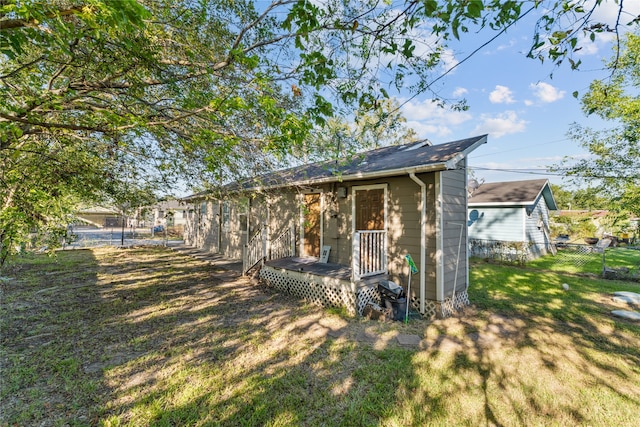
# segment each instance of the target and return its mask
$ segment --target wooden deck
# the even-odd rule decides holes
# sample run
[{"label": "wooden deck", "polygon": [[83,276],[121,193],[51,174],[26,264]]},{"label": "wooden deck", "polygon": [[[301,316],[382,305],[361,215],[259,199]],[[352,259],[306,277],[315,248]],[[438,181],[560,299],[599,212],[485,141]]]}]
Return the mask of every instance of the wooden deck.
[{"label": "wooden deck", "polygon": [[320,263],[317,258],[305,257],[289,257],[266,261],[260,272],[260,277],[267,285],[291,294],[299,296],[311,302],[324,306],[344,306],[350,314],[361,314],[366,304],[370,301],[380,303],[380,298],[377,288],[379,281],[387,279],[387,275],[377,275],[356,281],[352,281],[352,268],[343,265],[328,263]]},{"label": "wooden deck", "polygon": [[[319,276],[324,276],[346,281],[352,281],[352,269],[348,266],[332,263],[321,263],[318,258],[312,257],[288,257],[265,262],[265,265],[276,268],[307,273]],[[363,278],[357,281],[356,286],[358,287],[376,285],[379,281],[388,279],[388,275],[383,274]]]}]

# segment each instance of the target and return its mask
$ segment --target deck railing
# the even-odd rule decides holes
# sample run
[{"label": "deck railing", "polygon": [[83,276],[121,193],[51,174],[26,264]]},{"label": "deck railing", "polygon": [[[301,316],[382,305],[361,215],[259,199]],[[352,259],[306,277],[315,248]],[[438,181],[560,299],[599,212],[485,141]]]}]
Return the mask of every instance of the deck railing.
[{"label": "deck railing", "polygon": [[353,275],[356,280],[365,277],[380,274],[384,274],[388,273],[387,262],[386,232],[382,230],[363,231],[355,231],[353,242]]},{"label": "deck railing", "polygon": [[295,253],[295,229],[293,225],[292,225],[286,229],[276,238],[271,242],[270,252],[269,259],[279,259],[287,257],[292,257]]},{"label": "deck railing", "polygon": [[292,225],[283,231],[278,237],[273,240],[269,241],[267,227],[263,226],[250,240],[245,246],[243,261],[243,274],[245,274],[260,262],[294,256],[295,254],[295,227]]},{"label": "deck railing", "polygon": [[267,232],[266,227],[261,227],[245,246],[243,261],[243,275],[264,259],[267,252]]}]

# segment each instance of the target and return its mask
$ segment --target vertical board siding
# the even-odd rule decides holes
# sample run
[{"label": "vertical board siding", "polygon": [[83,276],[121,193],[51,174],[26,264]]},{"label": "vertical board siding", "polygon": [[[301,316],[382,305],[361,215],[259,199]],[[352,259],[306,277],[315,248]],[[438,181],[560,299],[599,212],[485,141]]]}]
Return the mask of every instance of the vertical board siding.
[{"label": "vertical board siding", "polygon": [[529,249],[532,255],[535,257],[546,254],[548,245],[549,243],[545,235],[542,227],[547,226],[548,228],[549,220],[549,210],[544,198],[540,197],[531,210],[531,214],[526,217],[525,230],[525,241],[529,242],[531,245]]},{"label": "vertical board siding", "polygon": [[441,173],[442,177],[443,223],[443,250],[444,298],[449,298],[456,292],[463,291],[467,285],[467,252],[468,248],[466,243],[467,235],[467,220],[466,199],[467,195],[466,184],[466,169],[446,171]]},{"label": "vertical board siding", "polygon": [[219,205],[217,201],[209,201],[207,204],[207,210],[204,223],[202,229],[202,248],[211,252],[218,252],[219,250],[218,246],[219,240],[218,232],[219,233],[218,213]]},{"label": "vertical board siding", "polygon": [[[413,181],[409,175],[388,179],[388,198],[387,202],[388,216],[387,230],[388,234],[388,263],[390,280],[406,288],[408,280],[409,268],[405,258],[407,254],[411,255],[419,270],[426,268],[420,264],[420,246],[421,218],[420,203],[421,193],[420,186]],[[419,274],[412,276],[412,286],[411,293],[419,296]]]}]

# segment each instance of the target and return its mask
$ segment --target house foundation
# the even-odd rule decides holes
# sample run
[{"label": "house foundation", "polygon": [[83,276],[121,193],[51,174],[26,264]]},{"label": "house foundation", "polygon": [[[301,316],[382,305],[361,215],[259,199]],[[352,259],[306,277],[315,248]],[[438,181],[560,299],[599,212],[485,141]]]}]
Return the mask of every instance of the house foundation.
[{"label": "house foundation", "polygon": [[[335,275],[319,274],[312,271],[307,271],[302,267],[294,269],[265,264],[260,270],[259,277],[262,283],[279,291],[301,298],[310,303],[324,307],[344,307],[349,315],[354,316],[363,314],[364,309],[370,302],[381,305],[381,297],[376,285],[382,277],[373,280],[354,282],[339,274]],[[427,300],[425,304],[425,313],[421,316],[427,319],[446,318],[451,316],[470,304],[466,290],[456,294],[442,302]],[[420,308],[418,298],[411,298],[411,308],[416,311]]]},{"label": "house foundation", "polygon": [[309,302],[324,307],[344,307],[350,316],[362,315],[365,306],[370,302],[380,303],[380,297],[376,286],[370,285],[359,285],[351,281],[335,277],[317,275],[309,272],[301,271],[295,271],[266,265],[261,268],[259,275],[261,282],[270,287],[304,299]]}]

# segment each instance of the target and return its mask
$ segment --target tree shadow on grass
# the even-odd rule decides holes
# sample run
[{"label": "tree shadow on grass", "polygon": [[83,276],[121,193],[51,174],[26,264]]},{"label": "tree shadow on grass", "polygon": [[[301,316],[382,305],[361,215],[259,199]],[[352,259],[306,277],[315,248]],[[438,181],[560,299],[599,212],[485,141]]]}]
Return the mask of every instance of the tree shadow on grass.
[{"label": "tree shadow on grass", "polygon": [[[214,268],[207,264],[163,249],[123,249],[90,251],[67,251],[57,264],[43,266],[28,277],[28,287],[3,292],[3,372],[12,378],[3,388],[2,421],[8,424],[135,425],[399,425],[468,424],[474,425],[603,424],[603,415],[624,426],[638,410],[638,331],[635,326],[602,316],[603,306],[592,296],[602,291],[599,284],[570,282],[571,293],[560,291],[560,284],[571,279],[551,274],[543,280],[521,269],[508,270],[497,278],[491,270],[474,272],[476,284],[469,293],[478,306],[455,317],[426,323],[421,349],[406,349],[382,339],[370,342],[353,339],[371,332],[376,326],[358,319],[345,319]],[[77,282],[70,271],[83,273]]]}]

